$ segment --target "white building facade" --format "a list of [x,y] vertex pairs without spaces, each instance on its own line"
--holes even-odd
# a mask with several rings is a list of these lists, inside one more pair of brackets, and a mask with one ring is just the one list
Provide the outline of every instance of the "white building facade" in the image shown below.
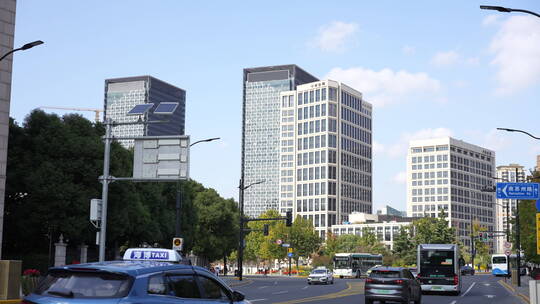
[[350,224],[343,224],[333,225],[330,230],[336,236],[348,234],[362,236],[365,232],[375,234],[380,242],[384,244],[387,249],[393,250],[393,246],[394,238],[398,236],[401,228],[402,227],[412,224],[412,218],[406,218],[398,216],[377,215],[358,213],[352,213],[349,217]]
[[[506,240],[505,234],[508,228],[511,232],[513,228],[511,222],[514,218],[514,213],[517,206],[517,200],[507,199],[496,199],[497,203],[495,207],[496,211],[496,226],[495,230],[499,232],[505,232],[503,233],[497,233],[498,237],[495,237],[495,253],[504,253],[504,243]],[[511,182],[518,183],[525,182],[525,172],[523,166],[516,164],[508,164],[510,165],[497,166],[496,173],[497,180],[493,182]],[[507,210],[509,211],[507,215]]]
[[481,147],[448,137],[411,141],[407,158],[407,213],[409,217],[437,217],[443,209],[447,219],[465,245],[470,246],[471,222],[476,221],[488,231],[494,231],[495,225],[495,193],[483,192],[481,190],[491,185],[495,171],[495,152]]
[[280,180],[280,212],[293,211],[294,218],[299,215],[312,221],[322,239],[330,226],[346,221],[353,211],[372,213],[372,132],[371,127],[372,105],[363,100],[361,93],[341,83],[330,80],[324,80],[301,85],[294,91],[281,92]]

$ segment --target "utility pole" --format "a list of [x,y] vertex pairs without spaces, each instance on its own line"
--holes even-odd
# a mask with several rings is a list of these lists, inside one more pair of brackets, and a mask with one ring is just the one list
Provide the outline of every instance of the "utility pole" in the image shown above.
[[112,131],[111,131],[113,122],[110,118],[104,121],[106,127],[105,142],[104,161],[102,181],[102,203],[101,224],[100,228],[99,249],[99,261],[101,262],[105,261],[105,249],[106,239],[107,217],[108,188],[110,180],[109,172],[110,162],[110,148],[112,140]]
[[243,238],[244,222],[244,203],[243,199],[244,193],[244,182],[243,177],[241,177],[239,185],[239,193],[240,217],[239,215],[240,220],[239,227],[240,225],[239,234],[238,260],[237,264],[238,264],[237,270],[238,272],[238,277],[241,282],[242,280],[243,264],[243,254],[244,242]]
[[474,260],[475,254],[474,241],[475,239],[474,232],[473,217],[471,213],[470,218],[471,236],[471,265],[474,271]]
[[[515,217],[516,221],[516,234],[517,262],[517,286],[520,287],[521,285],[521,258],[520,253],[521,249],[520,242],[520,233],[519,212],[519,204],[520,200],[516,200],[516,213]],[[516,176],[516,182],[519,182],[518,175],[518,169],[516,166],[515,170]]]

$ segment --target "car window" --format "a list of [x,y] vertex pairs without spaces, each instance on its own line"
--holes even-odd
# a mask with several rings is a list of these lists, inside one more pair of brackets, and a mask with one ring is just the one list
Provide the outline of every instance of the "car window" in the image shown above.
[[147,292],[149,294],[158,294],[163,295],[167,294],[166,282],[164,276],[161,274],[157,275],[156,275],[149,278]]
[[403,269],[403,271],[405,278],[410,279],[414,279],[414,277],[411,273],[410,271],[405,269],[404,271]]
[[169,294],[177,297],[186,298],[201,298],[200,292],[197,284],[193,275],[182,275],[180,276],[169,276],[168,281],[169,290]]
[[400,272],[398,271],[377,270],[376,270],[374,270],[370,273],[370,277],[375,278],[400,278],[401,276]]
[[103,272],[87,272],[83,273],[68,271],[56,271],[48,274],[46,278],[41,283],[34,293],[42,295],[53,295],[66,296],[76,298],[118,298],[126,296],[130,289],[132,280],[130,276]]
[[215,281],[205,277],[199,275],[198,279],[201,287],[202,293],[202,298],[209,299],[221,299],[229,301],[228,293],[225,290],[220,284]]

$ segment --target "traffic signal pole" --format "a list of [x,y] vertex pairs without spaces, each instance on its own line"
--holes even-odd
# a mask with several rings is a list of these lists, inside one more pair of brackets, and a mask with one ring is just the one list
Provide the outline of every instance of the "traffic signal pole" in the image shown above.
[[[517,263],[517,286],[520,287],[521,285],[521,258],[520,253],[521,249],[520,242],[520,232],[519,211],[519,204],[520,200],[516,200],[516,212],[515,216],[516,222],[516,235]],[[519,182],[518,175],[519,172],[517,167],[515,168],[516,178],[516,182]]]

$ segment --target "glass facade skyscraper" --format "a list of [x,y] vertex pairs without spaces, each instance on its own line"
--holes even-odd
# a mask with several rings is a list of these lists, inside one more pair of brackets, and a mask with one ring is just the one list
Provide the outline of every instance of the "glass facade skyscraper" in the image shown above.
[[244,191],[244,211],[247,216],[256,217],[269,209],[279,209],[279,180],[280,132],[281,111],[280,104],[280,92],[295,90],[297,85],[319,80],[295,65],[282,65],[280,66],[273,66],[244,69],[243,84],[243,115],[242,138],[242,174],[244,178],[244,185],[263,180],[264,182]]
[[[105,80],[105,102],[104,106],[105,112],[104,119],[110,118],[117,122],[135,122],[140,118],[137,116],[130,116],[126,115],[135,105],[140,104],[152,103],[156,106],[162,102],[170,102],[179,103],[172,115],[167,115],[165,119],[169,122],[163,123],[143,125],[143,124],[117,126],[113,128],[113,135],[118,137],[149,136],[172,135],[184,135],[185,131],[185,102],[186,92],[182,89],[176,87],[165,82],[150,76],[132,77],[109,79]],[[146,114],[143,120],[148,121],[164,120],[164,118],[153,114]],[[125,147],[133,147],[133,140],[118,140]]]

